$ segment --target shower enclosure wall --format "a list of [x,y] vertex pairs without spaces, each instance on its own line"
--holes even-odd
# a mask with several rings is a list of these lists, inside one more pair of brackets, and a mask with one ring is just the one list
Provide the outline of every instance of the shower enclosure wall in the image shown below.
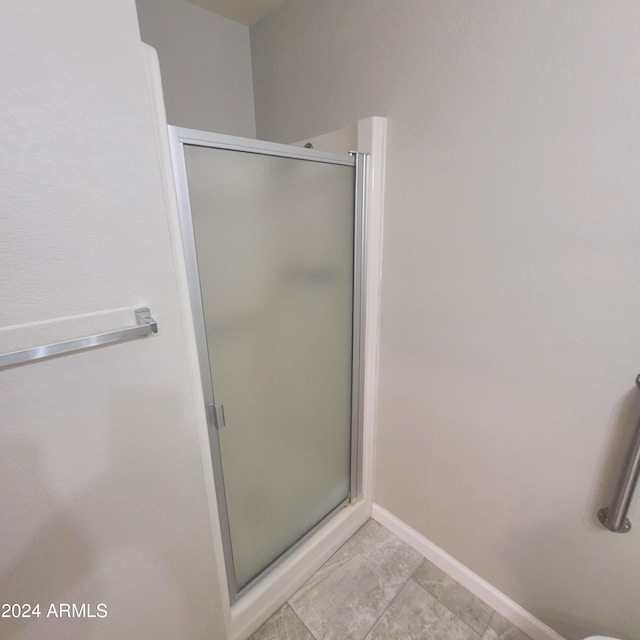
[[172,127],[170,137],[191,301],[205,405],[230,601],[235,601],[327,521],[358,500],[362,490],[362,412],[365,228],[365,156],[361,154],[335,154]]

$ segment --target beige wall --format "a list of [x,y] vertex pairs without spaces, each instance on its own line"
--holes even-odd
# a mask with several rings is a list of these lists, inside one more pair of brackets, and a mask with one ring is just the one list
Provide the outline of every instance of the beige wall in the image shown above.
[[138,10],[142,39],[157,50],[160,62],[168,122],[175,125],[247,137],[255,137],[255,126],[249,30],[247,26],[220,16],[187,0],[136,0]]
[[[0,351],[133,325],[132,308],[148,304],[159,322],[159,335],[0,371],[0,601],[40,604],[43,614],[39,619],[0,620],[2,639],[165,640],[222,638],[222,621],[192,385],[187,359],[183,323],[134,0],[59,0],[5,0],[0,10],[0,141]],[[107,604],[106,619],[46,619],[50,603]]]
[[605,532],[594,518],[612,490],[612,469],[640,414],[639,393],[632,384],[640,366],[640,216],[640,127],[640,6],[636,1],[570,0],[469,1],[433,0],[292,0],[251,29],[258,136],[269,140],[292,141],[332,130],[370,114],[388,115],[388,133],[376,500],[569,639],[603,632],[634,639],[640,628],[640,495],[630,515],[635,527],[625,536]]

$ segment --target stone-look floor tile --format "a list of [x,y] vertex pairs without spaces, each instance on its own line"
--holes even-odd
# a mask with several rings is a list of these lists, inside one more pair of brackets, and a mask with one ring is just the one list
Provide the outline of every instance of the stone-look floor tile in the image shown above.
[[395,537],[392,533],[373,519],[369,519],[344,545],[333,555],[337,558],[351,557],[355,555],[369,551],[373,548],[383,544]]
[[250,636],[249,640],[315,640],[287,603],[274,614],[255,632]]
[[348,541],[344,543],[328,561],[323,566],[321,570],[328,569],[336,565],[344,562],[358,555],[363,555],[370,556],[377,549],[384,548],[386,545],[393,544],[394,540],[399,540],[396,536],[374,520],[369,519]]
[[362,640],[420,563],[422,556],[377,523],[369,520],[289,601],[293,610],[318,640]]
[[365,640],[479,640],[479,636],[438,601],[415,582],[410,579],[367,636]]
[[530,637],[496,612],[493,612],[488,628],[483,636],[482,640],[531,640]]
[[401,582],[400,587],[408,579],[423,559],[422,555],[374,520],[369,520],[330,560],[326,565],[342,562],[346,559],[359,555],[369,561],[375,563],[390,575],[388,576],[395,582]]
[[488,626],[493,613],[493,609],[425,558],[413,575],[413,579],[431,594],[477,633],[482,636]]
[[392,580],[401,582],[397,589],[405,582],[422,560],[422,556],[381,525],[370,519],[307,581],[296,595],[311,589],[318,583],[322,582],[327,574],[356,557],[360,557],[376,563],[384,570],[392,574]]
[[320,581],[316,576],[311,585],[304,586],[290,601],[291,607],[318,640],[361,640],[393,599],[402,585],[388,581],[385,572],[377,565],[358,555],[324,573]]

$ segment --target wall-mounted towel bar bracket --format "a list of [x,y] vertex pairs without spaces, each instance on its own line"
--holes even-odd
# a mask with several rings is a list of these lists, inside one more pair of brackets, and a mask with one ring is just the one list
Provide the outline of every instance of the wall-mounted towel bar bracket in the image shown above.
[[84,350],[116,342],[124,341],[146,336],[158,332],[158,325],[151,315],[150,310],[146,308],[135,309],[136,326],[118,330],[40,346],[7,353],[0,355],[0,368],[11,366],[76,351]]
[[[627,533],[631,528],[631,523],[627,515],[640,474],[640,420],[636,427],[635,432],[613,502],[610,508],[603,508],[598,511],[598,520],[609,530],[616,533]],[[636,378],[636,386],[640,387],[640,373]]]

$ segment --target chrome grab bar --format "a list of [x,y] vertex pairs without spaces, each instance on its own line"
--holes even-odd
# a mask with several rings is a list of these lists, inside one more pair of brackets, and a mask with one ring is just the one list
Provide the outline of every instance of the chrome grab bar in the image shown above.
[[[640,473],[640,421],[638,421],[628,457],[623,470],[612,506],[608,508],[603,508],[598,511],[598,520],[610,531],[618,533],[627,533],[631,528],[631,523],[627,516],[628,511]],[[640,373],[636,378],[636,384],[640,389]]]
[[108,332],[16,351],[0,355],[0,368],[11,366],[62,354],[91,348],[111,343],[128,340],[156,333],[158,329],[156,321],[151,317],[149,308],[135,309],[136,326]]

